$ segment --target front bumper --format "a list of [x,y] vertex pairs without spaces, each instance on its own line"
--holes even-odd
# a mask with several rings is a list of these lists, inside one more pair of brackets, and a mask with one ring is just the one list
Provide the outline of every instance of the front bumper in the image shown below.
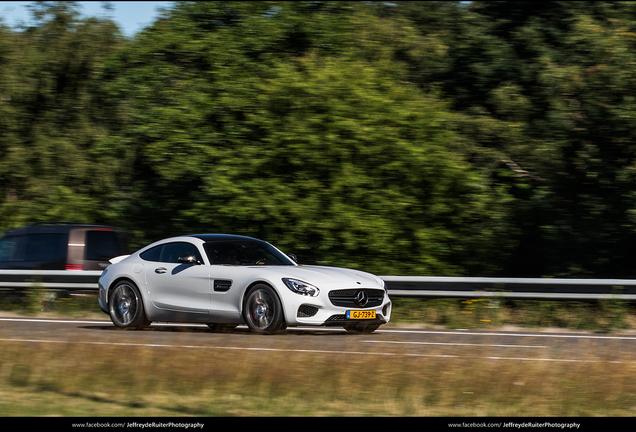
[[[362,307],[351,301],[340,296],[322,296],[318,298],[305,297],[301,303],[294,304],[288,311],[286,318],[288,326],[310,325],[321,326],[344,326],[356,323],[374,324],[372,323],[384,324],[389,322],[391,314],[392,304],[387,293],[383,290],[375,290],[383,292],[381,296],[377,296],[371,302],[371,306]],[[347,319],[347,312],[351,310],[375,310],[375,319]],[[330,291],[332,292],[344,292],[345,290]],[[355,294],[361,290],[352,290]]]
[[108,308],[107,307],[106,290],[100,281],[98,284],[99,289],[99,293],[98,300],[100,308],[104,313],[109,314]]

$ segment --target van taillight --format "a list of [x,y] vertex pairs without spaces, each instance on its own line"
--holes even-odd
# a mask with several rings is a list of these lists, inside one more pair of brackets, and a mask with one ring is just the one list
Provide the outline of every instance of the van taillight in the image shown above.
[[66,266],[66,270],[83,270],[83,266],[81,265],[73,265],[67,264]]

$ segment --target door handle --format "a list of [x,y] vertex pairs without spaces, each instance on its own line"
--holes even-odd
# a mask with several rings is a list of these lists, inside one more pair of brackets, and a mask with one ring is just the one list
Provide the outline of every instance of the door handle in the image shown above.
[[156,270],[155,268],[155,273],[160,274],[166,273],[167,271],[167,269],[165,268],[157,268]]

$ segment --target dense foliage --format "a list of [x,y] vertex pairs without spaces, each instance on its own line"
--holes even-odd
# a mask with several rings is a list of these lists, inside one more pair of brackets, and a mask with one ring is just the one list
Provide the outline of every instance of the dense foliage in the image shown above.
[[0,22],[0,230],[43,220],[110,223],[129,230],[135,247],[169,235],[199,232],[226,232],[261,237],[300,257],[301,262],[348,266],[383,274],[501,276],[633,277],[631,248],[636,229],[636,4],[627,2],[232,2],[177,2],[134,38],[127,40],[109,18],[82,18],[73,2],[36,2],[31,7],[35,21],[28,27],[10,28]]

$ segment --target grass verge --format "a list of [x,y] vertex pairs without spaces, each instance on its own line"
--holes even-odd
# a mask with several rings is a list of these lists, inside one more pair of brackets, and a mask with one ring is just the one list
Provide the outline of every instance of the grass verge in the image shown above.
[[71,344],[35,344],[4,341],[0,345],[0,416],[311,416],[541,416],[633,416],[636,412],[636,364],[630,361],[619,364],[609,361],[572,363],[499,360],[495,361],[484,358],[442,358],[432,357],[352,355],[346,356],[330,354],[233,352],[220,350],[189,350]]
[[532,329],[548,327],[584,331],[601,332],[622,331],[636,328],[636,309],[633,303],[622,300],[574,301],[524,300],[489,299],[414,299],[398,298],[393,300],[394,305],[392,319],[392,323],[417,324],[425,326],[440,326],[450,328],[483,329],[507,326],[527,327]]
[[[0,345],[0,416],[117,416],[121,417],[170,416],[355,416],[503,417],[636,416],[636,363],[631,359],[614,358],[611,346],[605,354],[590,351],[580,358],[595,358],[588,362],[559,362],[488,359],[489,353],[453,352],[460,357],[419,357],[399,354],[391,356],[294,353],[178,349],[104,345],[27,343],[2,341]],[[535,328],[545,326],[603,332],[635,328],[633,305],[623,302],[562,302],[420,299],[394,299],[392,324],[474,329],[513,325]],[[60,296],[34,289],[25,296],[0,300],[0,309],[27,315],[52,314],[78,317],[101,314],[94,296]],[[433,346],[426,354],[444,354]]]

